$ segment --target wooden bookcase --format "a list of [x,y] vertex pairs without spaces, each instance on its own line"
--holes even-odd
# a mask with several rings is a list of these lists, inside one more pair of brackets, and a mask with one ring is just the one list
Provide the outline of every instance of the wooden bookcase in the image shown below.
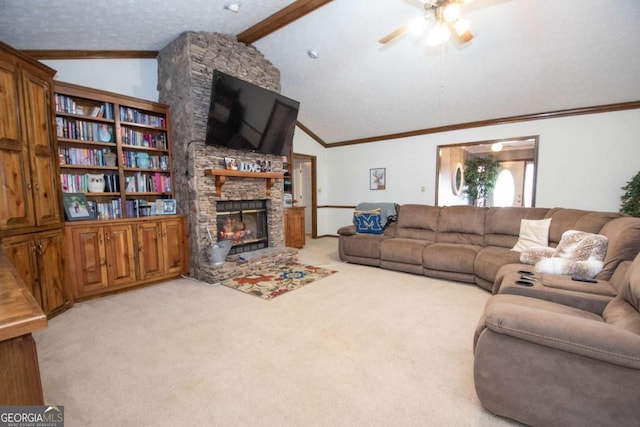
[[[74,299],[82,299],[131,287],[170,279],[188,273],[188,257],[186,217],[175,214],[170,135],[170,118],[168,106],[162,104],[66,83],[56,83],[54,96],[61,186],[63,195],[73,193],[83,193],[96,217],[79,221],[68,217],[65,226],[67,242],[67,273]],[[90,180],[104,174],[104,188],[95,188]],[[174,214],[167,214],[167,205]]]
[[[84,193],[91,207],[95,212],[95,218],[102,220],[132,218],[157,214],[158,207],[163,204],[157,200],[173,199],[174,192],[171,168],[170,120],[168,106],[161,104],[71,84],[57,82],[54,87],[55,95],[56,124],[62,193]],[[100,176],[104,176],[104,188],[97,189],[89,185],[92,180],[100,182]]]

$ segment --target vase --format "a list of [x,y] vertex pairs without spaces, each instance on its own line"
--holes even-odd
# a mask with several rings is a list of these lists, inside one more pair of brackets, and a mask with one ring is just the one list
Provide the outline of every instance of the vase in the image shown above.
[[116,164],[116,154],[111,152],[107,152],[102,156],[104,157],[105,165],[108,166],[115,166]]
[[146,153],[138,153],[136,157],[137,167],[140,168],[145,169],[149,168],[149,163],[150,165],[149,159],[149,155]]

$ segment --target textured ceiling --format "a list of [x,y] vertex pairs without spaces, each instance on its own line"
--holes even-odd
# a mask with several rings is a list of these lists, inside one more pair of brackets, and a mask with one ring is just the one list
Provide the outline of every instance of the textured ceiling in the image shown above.
[[[637,24],[640,20],[640,0],[477,0],[463,9],[464,16],[472,21],[473,41],[462,46],[449,42],[444,49],[426,47],[422,39],[407,33],[387,45],[378,45],[377,40],[412,18],[422,15],[422,6],[419,0],[335,0],[312,13],[256,42],[256,47],[280,69],[283,94],[302,101],[299,121],[328,143],[488,119],[629,101],[640,101],[640,43],[637,37]],[[238,15],[223,10],[224,1],[181,0],[43,1],[0,0],[0,40],[21,49],[159,50],[183,31],[192,30],[237,34],[291,3],[287,1],[243,1]],[[307,49],[316,49],[320,55],[317,60],[308,59]]]

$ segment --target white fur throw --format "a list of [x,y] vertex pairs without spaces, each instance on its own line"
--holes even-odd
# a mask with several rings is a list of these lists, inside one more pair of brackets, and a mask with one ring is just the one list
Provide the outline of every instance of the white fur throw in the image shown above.
[[563,235],[552,256],[548,256],[550,248],[538,248],[530,253],[522,253],[521,262],[528,261],[535,264],[534,271],[542,273],[574,275],[586,278],[593,278],[602,270],[607,249],[608,240],[606,236],[574,230],[567,230]]

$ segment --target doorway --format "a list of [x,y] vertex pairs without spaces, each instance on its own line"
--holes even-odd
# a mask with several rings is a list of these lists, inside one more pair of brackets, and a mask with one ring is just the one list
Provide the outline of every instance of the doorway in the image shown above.
[[293,153],[292,190],[294,202],[296,207],[305,207],[305,234],[309,235],[313,238],[317,238],[317,205],[316,160],[316,156]]

